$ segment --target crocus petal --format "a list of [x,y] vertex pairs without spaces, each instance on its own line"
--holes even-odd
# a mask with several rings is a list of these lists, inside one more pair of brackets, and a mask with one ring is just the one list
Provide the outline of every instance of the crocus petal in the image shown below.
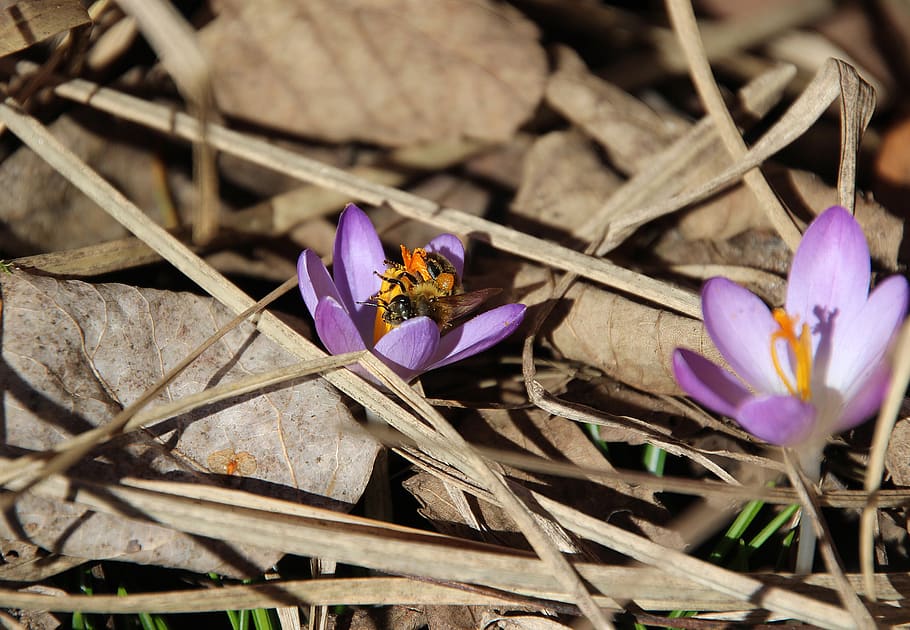
[[734,418],[743,428],[756,437],[769,443],[784,446],[797,444],[811,435],[816,422],[817,413],[814,406],[793,396],[762,396],[751,399],[738,409]]
[[[770,350],[771,336],[779,328],[767,306],[756,296],[746,289],[723,277],[716,277],[707,281],[702,290],[702,307],[706,329],[717,349],[735,372],[758,392],[767,393],[783,393],[785,389],[772,363]],[[787,353],[780,345],[779,352],[783,366],[787,367]]]
[[319,299],[324,296],[328,296],[342,302],[334,283],[321,259],[312,250],[304,250],[298,259],[297,267],[299,288],[306,306],[310,313],[314,318]]
[[802,321],[811,324],[817,320],[814,314],[816,308],[820,307],[830,312],[837,311],[836,318],[850,320],[865,301],[868,294],[870,278],[870,259],[868,247],[862,229],[849,212],[840,206],[834,206],[825,211],[815,219],[806,231],[794,257],[789,276],[786,303],[786,311],[792,315],[799,315]]
[[418,317],[408,320],[393,329],[379,340],[374,348],[374,352],[401,377],[408,380],[420,372],[424,371],[436,353],[440,342],[440,336],[437,324],[428,317]]
[[753,395],[731,373],[698,354],[686,349],[677,349],[673,355],[673,369],[676,380],[685,393],[706,407],[722,415],[733,417],[737,408]]
[[336,286],[342,302],[348,309],[363,339],[372,339],[376,308],[364,303],[380,288],[381,281],[376,272],[382,273],[386,268],[384,252],[378,236],[367,215],[355,205],[349,204],[340,216],[334,245],[333,262],[333,274]]
[[908,282],[903,276],[894,275],[881,282],[870,295],[868,300],[855,315],[854,319],[835,326],[833,346],[835,354],[834,359],[829,367],[826,381],[829,386],[842,390],[852,387],[855,381],[866,379],[864,373],[877,364],[886,351],[896,331],[905,317],[908,304]]
[[465,251],[462,242],[455,235],[446,233],[438,236],[434,238],[426,245],[425,250],[429,253],[438,253],[444,256],[455,268],[458,281],[463,278]]
[[443,336],[433,362],[425,369],[434,369],[474,355],[498,343],[513,333],[522,322],[526,309],[525,305],[512,303],[495,308],[474,317]]
[[870,373],[866,380],[859,384],[850,392],[849,397],[836,425],[832,429],[832,433],[848,430],[863,423],[877,412],[883,401],[888,389],[892,373],[890,361],[883,359]]
[[317,333],[328,351],[332,354],[339,354],[367,349],[364,342],[356,328],[348,312],[337,300],[331,297],[321,297],[315,310],[314,320]]

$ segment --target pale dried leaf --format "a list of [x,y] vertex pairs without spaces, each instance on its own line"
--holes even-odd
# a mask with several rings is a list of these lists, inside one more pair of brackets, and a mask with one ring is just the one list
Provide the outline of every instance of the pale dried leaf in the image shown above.
[[220,0],[216,5],[217,18],[200,32],[200,42],[211,54],[217,100],[224,111],[266,125],[330,141],[361,140],[395,146],[460,136],[504,142],[532,114],[542,95],[547,63],[534,26],[508,5],[486,1],[430,0],[315,0],[305,3],[282,0],[252,3],[235,0]]
[[[771,230],[771,224],[754,199],[742,186],[738,186],[719,196],[711,202],[697,207],[683,215],[679,223],[680,234],[687,240],[711,239],[716,240],[728,239],[747,230]],[[872,258],[886,269],[893,270],[897,268],[897,259],[903,237],[904,227],[903,221],[891,214],[872,198],[859,196],[856,200],[855,215],[867,238]],[[772,168],[768,175],[776,190],[789,206],[808,221],[825,209],[837,203],[837,191],[815,174],[793,169]],[[767,265],[760,266],[767,269]]]
[[564,240],[569,237],[579,244],[587,243],[592,234],[585,227],[592,214],[602,207],[610,195],[620,184],[619,178],[603,164],[592,144],[578,132],[553,132],[539,137],[527,154],[525,159],[521,186],[511,204],[512,217],[509,224],[523,231],[549,237],[553,240]]
[[[0,276],[3,289],[3,386],[7,453],[47,449],[77,433],[107,421],[233,316],[212,298],[116,285],[92,285],[18,273]],[[336,507],[357,501],[369,477],[377,445],[358,431],[339,394],[315,377],[254,396],[241,396],[180,416],[105,447],[102,458],[84,464],[91,477],[162,476],[237,487],[264,494]],[[108,557],[233,574],[266,567],[278,557],[274,552],[235,549],[243,563],[226,554],[218,564],[218,546],[161,527],[90,513],[78,505],[28,496],[17,505],[23,529],[34,543],[71,555],[93,558]],[[174,400],[212,386],[294,363],[294,357],[245,324],[235,329],[172,381],[157,401]],[[21,536],[21,531],[6,532],[7,537]]]
[[539,615],[528,615],[526,614],[505,616],[500,613],[494,614],[489,612],[484,618],[482,628],[495,628],[498,630],[570,630],[573,626],[564,624],[554,618],[546,617]]
[[0,581],[7,582],[37,582],[72,568],[87,561],[82,558],[49,553],[35,545],[18,540],[1,540],[0,545],[0,557],[2,561],[0,565]]
[[[0,164],[0,187],[5,192],[0,197],[0,221],[4,222],[0,235],[0,245],[6,253],[16,256],[75,248],[124,237],[127,232],[92,201],[80,193],[62,176],[27,147],[21,147]],[[157,158],[150,152],[121,141],[108,129],[100,131],[74,117],[62,116],[49,126],[56,137],[139,204],[147,214],[160,222],[165,221],[160,201],[162,192],[156,181]],[[187,177],[173,172],[168,178],[168,186],[178,207],[189,207],[191,187]]]
[[[422,610],[412,605],[404,605],[400,606],[390,606],[381,608],[355,609],[349,618],[336,619],[335,628],[345,628],[349,630],[417,630],[426,627],[426,616]],[[344,626],[339,622],[344,621]]]
[[830,57],[841,59],[854,66],[865,79],[874,85],[877,97],[883,104],[894,100],[895,78],[877,43],[882,37],[880,20],[871,20],[866,8],[861,6],[840,5],[840,9],[814,25],[812,30],[791,30],[768,42],[766,52],[769,56],[794,63],[806,72],[814,72]]
[[465,164],[464,169],[466,173],[501,186],[507,189],[514,190],[518,188],[521,183],[524,160],[527,152],[537,136],[518,132],[508,143],[487,151],[473,158]]
[[[587,282],[578,282],[569,291],[542,327],[541,336],[564,358],[585,363],[598,369],[619,381],[654,394],[680,394],[670,366],[672,353],[677,346],[685,346],[719,361],[719,356],[706,336],[700,321],[638,303]],[[549,270],[530,264],[499,264],[499,271],[478,281],[478,286],[494,286],[495,278],[512,278],[512,293],[502,299],[517,300],[533,306],[549,298],[555,282]]]
[[910,486],[910,419],[905,418],[897,422],[892,431],[888,444],[885,464],[893,482],[899,486]]
[[674,120],[667,120],[640,101],[622,90],[593,75],[573,50],[560,46],[557,51],[557,71],[551,76],[546,89],[547,103],[583,129],[605,147],[614,165],[628,174],[636,173],[649,157],[661,151],[685,130],[685,126]]

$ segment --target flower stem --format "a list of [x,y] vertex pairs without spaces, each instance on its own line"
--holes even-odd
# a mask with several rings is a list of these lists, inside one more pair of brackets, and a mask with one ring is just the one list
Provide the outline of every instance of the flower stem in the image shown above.
[[[811,519],[806,517],[804,509],[800,518],[799,533],[795,571],[796,575],[806,575],[812,573],[817,537],[814,524]],[[818,483],[820,477],[822,450],[813,448],[799,453],[799,464],[802,470],[812,483]]]

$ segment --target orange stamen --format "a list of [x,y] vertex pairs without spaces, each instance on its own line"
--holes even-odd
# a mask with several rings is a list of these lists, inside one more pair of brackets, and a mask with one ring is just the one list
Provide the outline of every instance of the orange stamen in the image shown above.
[[[801,327],[799,337],[796,333],[796,326],[798,318],[790,317],[782,308],[777,308],[771,313],[780,328],[771,335],[771,356],[774,367],[779,377],[791,395],[799,395],[801,400],[808,401],[811,397],[811,379],[812,355],[811,332],[808,324],[804,323]],[[782,367],[777,353],[776,342],[780,339],[785,340],[794,355],[796,363],[795,371],[796,384],[792,383]]]
[[416,275],[427,281],[430,277],[426,262],[427,258],[427,252],[422,248],[416,248],[411,252],[403,245],[401,245],[402,260],[405,270],[410,273]]

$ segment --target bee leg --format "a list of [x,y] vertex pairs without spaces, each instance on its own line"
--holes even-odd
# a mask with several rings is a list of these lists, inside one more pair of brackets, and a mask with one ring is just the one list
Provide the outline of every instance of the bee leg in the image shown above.
[[447,293],[451,293],[455,286],[455,278],[453,274],[447,273],[443,273],[436,277],[435,283],[436,287]]

